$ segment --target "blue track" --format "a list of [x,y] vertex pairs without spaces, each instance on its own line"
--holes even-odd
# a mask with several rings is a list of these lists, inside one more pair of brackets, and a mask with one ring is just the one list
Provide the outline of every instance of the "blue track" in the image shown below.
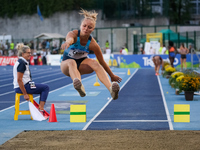
[[[111,68],[114,73],[123,79],[120,85],[121,89],[118,100],[112,100],[109,92],[101,82],[99,87],[93,85],[96,81],[96,77],[95,73],[82,76],[82,82],[86,90],[87,96],[82,98],[78,94],[76,90],[74,90],[71,79],[62,74],[59,66],[31,66],[30,70],[31,70],[34,81],[38,83],[44,83],[49,85],[50,91],[45,108],[49,112],[52,104],[55,104],[56,114],[58,122],[52,123],[45,121],[39,122],[31,120],[29,115],[19,116],[19,121],[14,121],[14,111],[15,95],[12,83],[13,78],[12,75],[12,66],[0,66],[0,115],[0,144],[2,144],[16,135],[25,130],[106,130],[110,129],[112,130],[121,129],[144,130],[200,130],[200,108],[199,96],[195,94],[194,101],[185,101],[184,94],[175,95],[175,91],[169,85],[168,80],[160,76],[158,78],[154,73],[154,69],[130,69],[131,75],[127,75],[127,68],[122,69],[116,68]],[[174,104],[190,104],[191,110],[191,119],[190,123],[173,123],[173,108]],[[87,109],[87,121],[83,123],[70,123],[69,109],[71,104],[85,104]],[[24,110],[28,109],[28,103],[21,97],[20,109]],[[39,101],[39,95],[34,95],[34,100]]]

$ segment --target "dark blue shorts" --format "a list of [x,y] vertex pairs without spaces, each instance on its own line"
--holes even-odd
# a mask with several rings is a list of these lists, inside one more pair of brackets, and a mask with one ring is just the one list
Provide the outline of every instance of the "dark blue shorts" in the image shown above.
[[182,54],[181,57],[182,59],[186,59],[186,55]]
[[[40,101],[42,101],[46,102],[47,96],[48,98],[49,89],[48,85],[43,84],[35,83],[36,88],[35,89],[31,89],[30,86],[30,84],[28,83],[24,85],[25,88],[28,94],[40,94]],[[18,93],[22,93],[21,89],[18,87],[19,88],[15,88],[15,92]]]
[[175,53],[174,52],[170,52],[169,55],[171,57],[175,57]]
[[75,59],[65,55],[63,55],[63,61],[68,59],[72,59],[76,61],[77,67],[79,70],[79,67],[82,61],[87,58],[88,57],[86,57],[79,59]]

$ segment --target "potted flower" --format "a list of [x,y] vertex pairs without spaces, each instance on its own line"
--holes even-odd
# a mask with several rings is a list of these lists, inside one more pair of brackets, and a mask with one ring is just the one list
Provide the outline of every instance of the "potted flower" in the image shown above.
[[166,65],[168,66],[165,66],[165,70],[163,74],[163,77],[169,78],[170,77],[172,73],[176,71],[176,69],[170,65]]
[[176,89],[175,94],[178,95],[180,95],[178,94],[182,92],[183,91],[179,90],[180,81],[181,82],[184,76],[185,75],[180,75],[180,76],[176,78],[176,81],[174,87]]
[[167,61],[164,61],[162,65],[161,71],[162,69],[162,76],[164,72],[165,71],[165,67],[171,64]]
[[185,95],[185,99],[188,100],[193,100],[193,96],[195,91],[198,91],[200,84],[199,80],[200,81],[199,75],[198,77],[197,73],[195,76],[195,73],[191,73],[189,74],[185,74],[183,78],[182,76],[182,80],[180,81],[179,88],[180,91],[184,91]]
[[176,83],[176,79],[180,76],[183,75],[183,72],[179,72],[177,71],[172,73],[170,78],[169,79],[169,84],[170,84],[172,88],[174,88]]

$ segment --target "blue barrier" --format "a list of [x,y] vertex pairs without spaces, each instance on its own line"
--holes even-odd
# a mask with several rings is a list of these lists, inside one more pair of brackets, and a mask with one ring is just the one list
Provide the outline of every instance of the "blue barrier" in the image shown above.
[[[129,55],[111,54],[103,54],[104,60],[108,63],[110,59],[113,65],[113,60],[115,59],[117,63],[117,66],[121,68],[149,68],[154,67],[154,65],[152,61],[152,57],[155,55]],[[54,65],[60,65],[60,64],[62,60],[62,55],[47,55],[48,59],[47,60],[47,64]],[[199,67],[199,61],[197,55],[193,55],[193,67],[195,68]],[[180,68],[180,54],[177,54],[175,58],[174,65],[175,67]],[[191,55],[189,54],[187,54],[187,58],[186,60],[187,64],[187,68],[191,68]],[[163,59],[164,61],[168,61],[169,63],[169,59],[168,55],[160,55]],[[89,54],[88,56],[89,58],[96,59],[96,56],[93,54]]]
[[[111,53],[110,58],[113,62],[114,59],[116,59],[118,67],[123,68],[149,68],[154,67],[154,65],[152,61],[152,57],[155,55],[124,55],[116,54],[112,54]],[[177,54],[174,61],[174,66],[178,68],[180,68],[180,54]],[[197,55],[193,55],[193,67],[199,67],[199,61]],[[187,60],[186,58],[187,66],[189,69],[191,66],[191,55],[189,54],[187,54]],[[168,61],[169,63],[169,56],[167,55],[160,55],[163,59],[164,61]],[[90,54],[89,57],[91,58],[95,58],[95,56],[94,54]]]

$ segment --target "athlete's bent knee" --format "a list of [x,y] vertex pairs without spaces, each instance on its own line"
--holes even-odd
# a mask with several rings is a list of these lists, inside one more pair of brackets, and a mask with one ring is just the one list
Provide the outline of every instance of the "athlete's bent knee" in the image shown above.
[[90,62],[92,68],[96,68],[100,67],[100,64],[95,60],[91,60],[91,64]]

